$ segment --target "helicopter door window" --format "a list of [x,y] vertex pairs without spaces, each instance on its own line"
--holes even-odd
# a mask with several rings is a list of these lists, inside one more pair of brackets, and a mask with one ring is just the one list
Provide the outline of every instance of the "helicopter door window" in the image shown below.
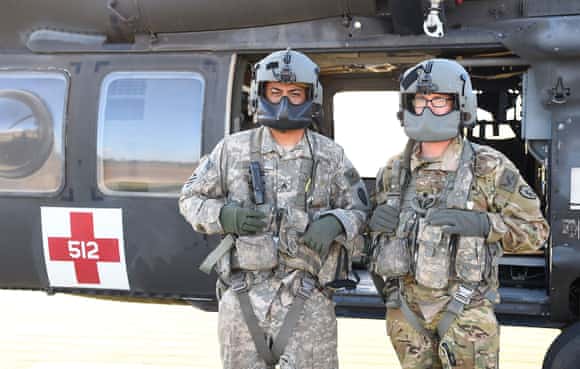
[[399,91],[343,91],[335,94],[333,101],[334,137],[336,142],[344,148],[345,152],[359,172],[362,177],[371,178],[375,177],[379,168],[385,165],[387,159],[399,153],[403,150],[407,140],[402,127],[397,119],[396,114],[399,108]]
[[189,72],[115,72],[106,76],[102,84],[100,100],[98,128],[98,180],[100,189],[104,194],[117,195],[177,196],[182,186],[199,160],[201,151],[202,111],[203,107],[204,81],[200,74]]
[[68,81],[64,74],[52,72],[0,72],[0,193],[19,195],[39,195],[54,194],[60,191],[64,182],[64,127],[68,85]]

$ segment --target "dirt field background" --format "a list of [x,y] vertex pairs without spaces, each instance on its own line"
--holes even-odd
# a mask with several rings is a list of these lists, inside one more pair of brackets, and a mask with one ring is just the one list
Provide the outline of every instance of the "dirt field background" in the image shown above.
[[[203,312],[188,306],[162,305],[106,301],[66,295],[48,296],[40,292],[0,291],[0,369],[200,369],[220,368],[216,330],[217,314]],[[339,318],[339,351],[341,369],[400,368],[387,338],[383,320],[372,320]],[[501,326],[501,369],[540,369],[544,353],[559,331],[551,329],[521,328]]]

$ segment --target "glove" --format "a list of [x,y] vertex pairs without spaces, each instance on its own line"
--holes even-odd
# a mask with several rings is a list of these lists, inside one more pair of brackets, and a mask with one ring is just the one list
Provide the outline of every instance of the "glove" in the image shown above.
[[444,233],[472,237],[481,237],[486,238],[490,230],[490,224],[486,213],[477,211],[453,209],[435,209],[427,214],[426,221],[428,225],[441,226]]
[[340,234],[344,232],[343,227],[336,217],[331,215],[327,215],[311,223],[302,238],[303,242],[311,249],[317,252],[321,257],[327,254],[329,248],[334,239]]
[[377,232],[384,233],[393,234],[396,230],[399,218],[400,210],[392,206],[385,204],[376,207],[372,215],[369,223],[369,227],[372,232]]
[[264,220],[266,216],[264,213],[247,208],[243,208],[234,204],[230,204],[222,207],[219,218],[225,233],[232,233],[238,235],[244,235],[253,234],[264,229],[266,225]]

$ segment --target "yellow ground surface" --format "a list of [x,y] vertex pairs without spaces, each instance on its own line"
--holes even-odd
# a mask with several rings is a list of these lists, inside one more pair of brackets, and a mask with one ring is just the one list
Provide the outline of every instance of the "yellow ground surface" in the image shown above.
[[[0,291],[0,369],[195,369],[220,368],[216,330],[217,314],[202,312],[187,306],[144,304],[107,301],[65,295],[47,296],[41,292]],[[395,355],[388,342],[383,321],[340,318],[339,323],[339,350],[341,369],[399,368]],[[550,329],[501,327],[501,367],[507,369],[540,369],[544,352],[559,331]]]

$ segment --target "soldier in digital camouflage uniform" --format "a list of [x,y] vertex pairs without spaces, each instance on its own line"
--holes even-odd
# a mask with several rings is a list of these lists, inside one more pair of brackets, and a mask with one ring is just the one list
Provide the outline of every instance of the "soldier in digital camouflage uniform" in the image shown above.
[[433,58],[405,71],[401,79],[401,109],[398,115],[410,140],[404,152],[390,160],[378,173],[374,209],[369,225],[372,237],[371,269],[376,283],[384,293],[387,305],[387,331],[403,368],[473,368],[490,369],[498,367],[499,329],[493,310],[493,304],[499,302],[497,261],[503,252],[527,252],[539,249],[548,237],[549,228],[541,212],[539,199],[506,156],[490,147],[471,143],[460,135],[463,127],[472,127],[476,118],[476,99],[467,73],[457,62]]
[[209,266],[214,264],[219,276],[218,287],[220,293],[218,326],[223,368],[272,368],[278,363],[281,369],[329,368],[338,368],[336,319],[331,295],[332,288],[348,282],[349,256],[362,241],[359,231],[365,223],[370,204],[362,181],[341,147],[326,137],[307,129],[321,112],[322,89],[318,80],[318,66],[302,53],[287,50],[272,53],[254,66],[250,97],[250,110],[261,127],[231,135],[223,139],[199,165],[184,187],[179,203],[181,212],[197,232],[227,235],[208,259]]

